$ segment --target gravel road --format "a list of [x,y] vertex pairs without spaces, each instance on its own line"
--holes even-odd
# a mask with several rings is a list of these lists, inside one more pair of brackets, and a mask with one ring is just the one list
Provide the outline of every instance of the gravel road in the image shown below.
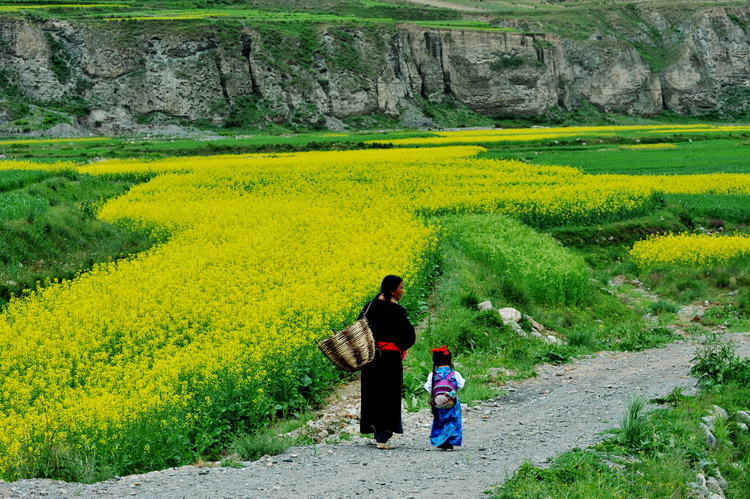
[[[458,490],[461,497],[482,497],[488,489],[511,475],[526,460],[539,466],[551,457],[575,447],[586,447],[598,441],[600,432],[618,426],[630,397],[638,394],[650,399],[667,395],[676,387],[693,388],[696,380],[688,375],[691,361],[700,345],[696,339],[688,338],[658,348],[636,353],[620,352],[601,353],[564,365],[546,365],[539,368],[535,379],[506,384],[500,397],[464,411],[464,446],[453,452],[445,452],[431,448],[427,439],[431,417],[427,410],[404,414],[405,435],[395,437],[396,450],[378,450],[366,439],[356,437],[335,445],[324,444],[292,448],[283,454],[245,463],[243,468],[203,467],[187,466],[139,475],[128,476],[88,485],[39,480],[23,480],[11,483],[0,482],[0,497],[43,497],[242,498],[270,497],[343,498],[367,496],[385,498],[429,498],[454,496]],[[750,357],[750,333],[725,335],[735,341],[738,355]],[[451,486],[444,487],[433,477],[450,474]]]

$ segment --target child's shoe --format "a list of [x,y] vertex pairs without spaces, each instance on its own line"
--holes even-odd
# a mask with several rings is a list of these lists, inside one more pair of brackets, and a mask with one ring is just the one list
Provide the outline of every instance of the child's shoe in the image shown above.
[[454,447],[452,444],[446,442],[438,446],[439,449],[446,451],[453,451]]
[[396,445],[392,443],[388,442],[377,442],[376,445],[377,449],[384,450],[391,450],[396,448]]

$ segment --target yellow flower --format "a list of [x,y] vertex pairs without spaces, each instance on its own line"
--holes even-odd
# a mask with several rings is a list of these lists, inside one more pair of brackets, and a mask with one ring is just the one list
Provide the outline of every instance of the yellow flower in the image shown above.
[[[133,437],[136,428],[164,436],[195,434],[212,412],[244,400],[248,411],[259,410],[280,388],[295,383],[298,369],[323,363],[314,342],[329,333],[331,326],[353,318],[386,274],[401,274],[408,282],[424,272],[438,246],[441,229],[424,221],[434,214],[497,212],[540,223],[590,219],[644,209],[655,192],[750,192],[750,175],[729,175],[666,177],[589,176],[574,168],[550,166],[536,167],[519,162],[479,159],[480,146],[248,155],[109,161],[77,167],[80,172],[97,175],[141,175],[152,179],[101,206],[100,217],[107,222],[156,233],[162,242],[147,252],[96,266],[71,280],[56,281],[11,302],[0,315],[0,449],[0,471],[10,477],[21,463],[58,446],[102,442],[99,453],[141,448],[144,442]],[[0,169],[76,168],[70,163],[47,165],[2,160]],[[389,251],[392,238],[399,237],[399,252]],[[578,135],[586,130],[566,129]]]

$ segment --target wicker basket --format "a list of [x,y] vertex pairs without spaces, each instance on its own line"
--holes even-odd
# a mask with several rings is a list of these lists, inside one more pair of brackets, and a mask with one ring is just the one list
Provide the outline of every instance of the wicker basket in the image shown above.
[[375,353],[375,342],[367,319],[363,317],[351,325],[333,335],[318,342],[318,347],[326,357],[338,367],[348,372],[353,372],[359,370],[373,360]]

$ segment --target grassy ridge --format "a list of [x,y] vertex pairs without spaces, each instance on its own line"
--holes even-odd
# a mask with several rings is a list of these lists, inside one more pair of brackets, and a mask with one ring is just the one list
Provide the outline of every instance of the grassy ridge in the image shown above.
[[725,221],[743,224],[750,224],[750,196],[742,195],[705,195],[697,194],[687,195],[672,194],[665,196],[666,202],[681,206],[684,209],[688,209],[696,216],[706,219],[707,228],[714,228],[723,227]]
[[116,181],[78,174],[71,171],[60,174],[38,171],[12,171],[0,171],[0,186],[24,186],[13,191],[0,193],[0,308],[14,295],[19,295],[26,289],[34,289],[38,281],[59,278],[72,278],[79,270],[89,268],[96,263],[142,251],[154,243],[144,235],[123,230],[96,219],[95,207],[104,200],[125,193],[133,183],[120,180]]
[[[518,295],[515,301],[545,305],[578,305],[586,301],[590,294],[587,268],[583,259],[564,250],[557,241],[545,234],[541,234],[511,218],[497,215],[475,215],[442,218],[441,222],[446,228],[452,239],[468,256],[485,261],[495,274],[503,277],[503,285],[507,291]],[[526,289],[521,291],[521,282]]]
[[[431,316],[426,329],[407,358],[407,370],[404,383],[407,405],[417,409],[425,405],[421,384],[431,366],[429,349],[444,344],[457,354],[456,358],[462,372],[471,382],[462,393],[462,400],[466,403],[496,395],[494,389],[508,379],[519,379],[534,375],[534,366],[543,362],[564,363],[576,356],[604,349],[638,350],[671,341],[674,337],[668,329],[647,324],[638,310],[628,306],[614,296],[601,291],[600,287],[589,279],[589,270],[578,253],[562,247],[549,237],[502,215],[467,215],[441,218],[440,222],[446,229],[443,240],[441,273],[436,280],[434,293],[430,300]],[[513,307],[542,324],[564,342],[556,344],[532,337],[523,337],[504,324],[495,311],[479,312],[477,303],[488,300],[497,308]],[[579,276],[575,283],[578,293],[567,303],[550,300],[543,284],[554,286],[557,279],[561,284],[569,280],[569,274]],[[528,334],[534,330],[531,323],[524,318],[520,324]]]

